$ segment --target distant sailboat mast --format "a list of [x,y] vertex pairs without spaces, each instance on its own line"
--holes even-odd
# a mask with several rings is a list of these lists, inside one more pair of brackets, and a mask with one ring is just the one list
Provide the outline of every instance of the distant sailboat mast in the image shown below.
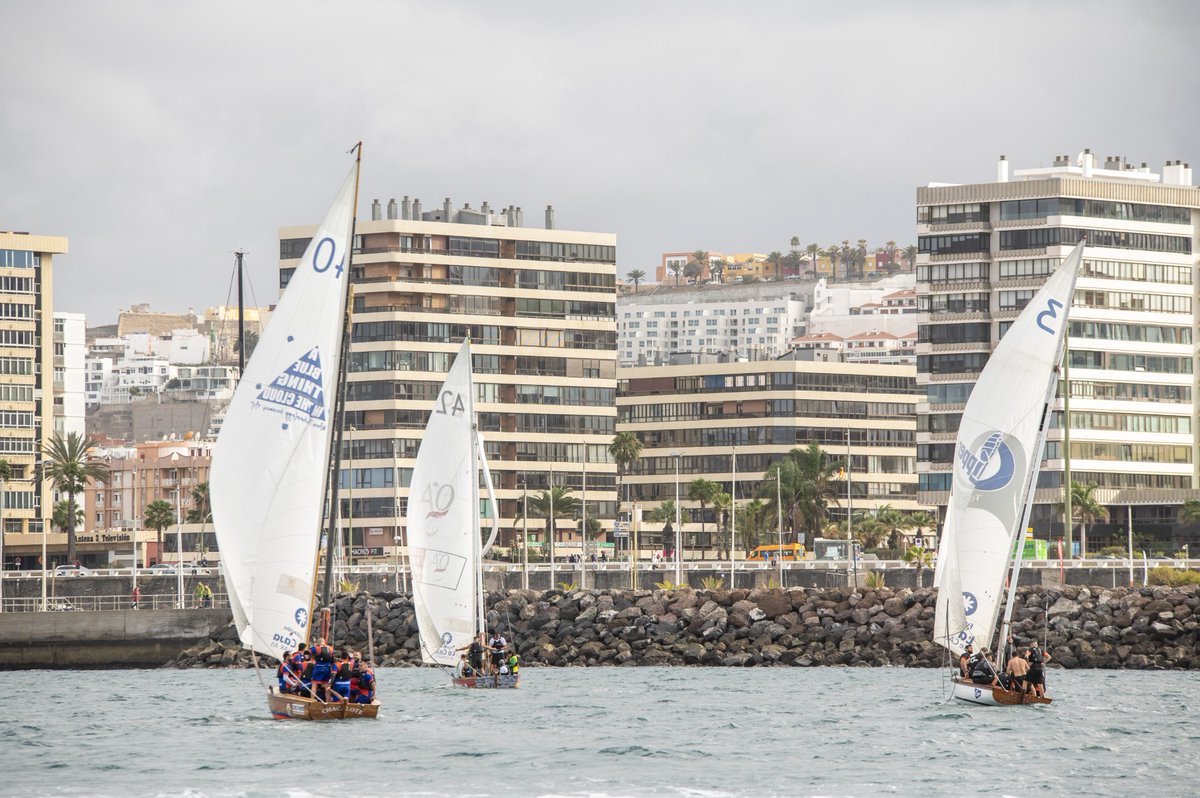
[[[357,222],[357,205],[359,189],[359,168],[361,163],[362,145],[361,141],[354,146],[357,151],[351,227],[346,259],[346,288],[344,294],[344,316],[336,385],[336,395],[333,414],[329,421],[334,427],[331,463],[329,467],[328,489],[329,495],[329,519],[321,606],[329,606],[333,577],[332,571],[335,542],[339,537],[340,513],[339,497],[341,456],[344,426],[346,382],[346,373],[352,328],[351,321],[352,295],[352,271],[353,253]],[[320,552],[318,545],[316,556],[319,563]],[[350,529],[350,545],[354,545]],[[353,473],[348,477],[353,480]]]

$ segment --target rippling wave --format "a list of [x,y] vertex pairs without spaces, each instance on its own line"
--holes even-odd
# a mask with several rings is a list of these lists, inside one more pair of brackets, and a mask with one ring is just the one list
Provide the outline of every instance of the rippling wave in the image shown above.
[[[226,798],[337,796],[540,796],[554,798],[807,796],[1052,795],[1194,795],[1193,760],[1200,738],[1189,708],[1200,705],[1200,682],[1190,673],[1052,671],[1053,706],[990,708],[948,702],[942,674],[930,670],[868,669],[525,668],[520,691],[453,690],[438,670],[397,669],[380,672],[382,711],[377,721],[314,723],[272,720],[252,671],[0,672],[6,722],[0,729],[0,795]],[[38,684],[37,702],[14,699]]]

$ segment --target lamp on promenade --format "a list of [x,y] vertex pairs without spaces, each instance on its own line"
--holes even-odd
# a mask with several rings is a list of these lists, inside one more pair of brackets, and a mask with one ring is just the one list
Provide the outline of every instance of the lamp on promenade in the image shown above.
[[670,454],[675,460],[675,560],[675,585],[682,585],[681,544],[681,521],[680,494],[680,459],[683,453],[677,451]]
[[402,536],[399,509],[400,471],[398,463],[399,459],[400,439],[396,437],[393,441],[393,448],[394,462],[393,467],[394,495],[393,500],[394,522],[395,569],[396,589],[401,593],[406,592],[406,580],[402,580],[400,564],[400,552],[402,541]]
[[735,578],[735,558],[737,491],[737,474],[736,445],[732,447],[732,480],[731,513],[732,524],[731,531],[731,538],[729,542],[730,548],[729,554],[730,558],[730,590],[736,589]]
[[182,540],[181,497],[180,493],[182,484],[179,474],[178,464],[180,460],[179,452],[174,452],[170,457],[175,475],[177,558],[176,566],[177,580],[177,609],[185,609],[183,586],[183,554]]

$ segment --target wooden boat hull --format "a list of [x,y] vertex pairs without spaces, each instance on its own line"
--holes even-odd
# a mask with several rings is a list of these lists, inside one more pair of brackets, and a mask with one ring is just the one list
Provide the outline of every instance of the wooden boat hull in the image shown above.
[[274,693],[269,694],[269,708],[273,717],[277,719],[326,720],[365,718],[376,718],[380,707],[378,700],[366,705],[349,702],[329,702],[323,703],[315,699],[294,695]]
[[504,674],[462,677],[454,677],[452,681],[453,686],[477,689],[520,688],[520,679],[519,674]]
[[1026,704],[1052,704],[1052,699],[1014,691],[1009,691],[997,686],[981,685],[955,677],[953,681],[953,697],[966,702],[987,706],[1012,706]]

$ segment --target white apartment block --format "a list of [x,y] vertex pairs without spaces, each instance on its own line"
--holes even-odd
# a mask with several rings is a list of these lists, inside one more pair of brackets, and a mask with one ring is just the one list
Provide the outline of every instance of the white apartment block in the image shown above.
[[812,286],[766,283],[737,286],[709,286],[622,296],[618,302],[618,358],[622,366],[666,363],[678,355],[709,355],[732,361],[773,359],[787,352],[790,341],[805,332],[805,320],[810,306]]
[[[1195,353],[1194,274],[1200,224],[1200,190],[1193,186],[1191,167],[1175,160],[1156,173],[1112,156],[1101,163],[1087,150],[1077,158],[1057,156],[1050,167],[1014,171],[1002,156],[995,182],[960,185],[934,184],[917,189],[919,335],[917,381],[925,395],[918,411],[919,498],[924,504],[946,504],[956,433],[964,404],[994,345],[1047,276],[1079,240],[1088,240],[1069,325],[1069,462],[1072,482],[1097,484],[1096,497],[1110,508],[1111,521],[1089,534],[1091,547],[1124,542],[1131,511],[1135,529],[1168,528],[1181,501],[1196,495]],[[1061,390],[1046,447],[1032,521],[1039,536],[1060,536],[1065,459]]]
[[53,384],[54,390],[54,432],[64,437],[71,433],[85,436],[85,369],[86,347],[86,320],[84,314],[56,312],[53,314],[54,336]]

